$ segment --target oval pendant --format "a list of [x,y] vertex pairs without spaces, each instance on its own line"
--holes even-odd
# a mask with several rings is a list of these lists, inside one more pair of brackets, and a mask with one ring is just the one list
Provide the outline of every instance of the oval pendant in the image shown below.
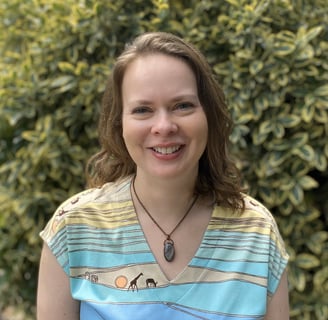
[[174,241],[168,238],[164,242],[164,256],[166,260],[166,261],[171,262],[174,258],[175,254]]

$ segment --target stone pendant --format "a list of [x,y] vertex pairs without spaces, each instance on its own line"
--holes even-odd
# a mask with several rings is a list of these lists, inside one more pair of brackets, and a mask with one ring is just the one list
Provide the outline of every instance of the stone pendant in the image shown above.
[[166,261],[170,262],[173,261],[175,254],[174,241],[168,237],[164,242],[164,256],[166,260]]

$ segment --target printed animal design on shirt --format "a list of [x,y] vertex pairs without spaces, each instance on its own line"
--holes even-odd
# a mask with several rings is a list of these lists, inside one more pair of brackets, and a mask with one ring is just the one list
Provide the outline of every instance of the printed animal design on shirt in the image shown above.
[[150,278],[146,279],[146,285],[148,288],[151,287],[156,287],[157,283],[153,278]]
[[98,276],[95,274],[89,273],[91,272],[85,272],[85,276],[84,274],[85,279],[90,281],[94,283],[97,283],[98,281]]
[[63,216],[66,212],[63,208],[61,208],[58,213],[59,216]]
[[75,204],[79,201],[79,197],[77,197],[71,200],[71,204]]
[[139,275],[132,280],[130,282],[130,286],[129,284],[128,290],[132,289],[130,290],[134,291],[136,288],[137,292],[138,290],[137,282],[140,277],[143,276],[143,273],[140,273]]

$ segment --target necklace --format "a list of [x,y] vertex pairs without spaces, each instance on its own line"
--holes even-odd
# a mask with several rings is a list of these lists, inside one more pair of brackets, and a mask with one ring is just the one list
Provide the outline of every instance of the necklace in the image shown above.
[[169,262],[173,261],[175,254],[174,242],[171,238],[171,236],[184,220],[192,209],[198,198],[196,195],[191,204],[184,215],[170,233],[166,233],[163,229],[157,222],[146,208],[138,196],[135,189],[135,176],[132,182],[132,183],[132,185],[133,191],[139,203],[148,216],[161,231],[166,237],[163,244],[164,246],[163,250],[164,258]]

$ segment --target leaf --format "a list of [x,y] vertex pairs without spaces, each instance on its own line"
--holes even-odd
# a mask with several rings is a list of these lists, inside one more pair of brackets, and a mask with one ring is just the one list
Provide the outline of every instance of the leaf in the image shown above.
[[269,142],[268,145],[268,149],[271,150],[281,151],[288,150],[290,149],[292,145],[290,141],[286,140],[288,139],[283,140],[276,138],[275,139]]
[[302,176],[304,177],[300,177],[298,181],[299,185],[305,190],[309,190],[315,188],[317,188],[319,185],[317,181],[311,177],[309,176]]
[[316,100],[316,97],[314,96],[312,90],[310,93],[306,94],[306,95],[304,99],[305,103],[303,109],[304,107],[307,108],[314,104]]
[[272,151],[274,152],[270,152],[270,154],[268,158],[268,164],[273,167],[277,167],[281,165],[286,159],[286,154],[285,152],[277,151]]
[[[276,194],[276,205],[279,206],[283,203],[288,199],[288,192],[287,192],[284,190],[274,188],[277,190],[275,190]],[[286,221],[283,222],[286,223]]]
[[277,179],[277,186],[274,187],[279,188],[279,190],[286,191],[290,191],[295,185],[295,180],[288,174],[286,174],[282,173],[281,177],[278,181]]
[[[320,141],[321,137],[325,136],[325,130],[323,126],[319,125],[320,126],[313,127],[313,130],[309,130],[309,137],[311,141],[315,141],[319,139]],[[320,151],[317,147],[316,149],[316,154],[319,150],[320,153]]]
[[278,56],[285,56],[290,54],[294,51],[296,47],[295,42],[295,35],[294,33],[287,30],[283,30],[276,35],[273,49],[273,53]]
[[327,320],[328,318],[328,305],[324,304],[316,304],[315,309],[316,320]]
[[299,132],[295,134],[289,139],[289,140],[291,144],[294,148],[297,147],[302,146],[307,143],[307,142],[309,139],[309,134],[306,132]]
[[277,78],[276,80],[278,84],[282,87],[286,87],[288,84],[289,80],[289,76],[285,74],[280,74]]
[[304,145],[296,149],[293,149],[292,152],[295,155],[299,156],[300,158],[309,162],[311,162],[314,160],[315,154],[315,153],[312,147],[308,145]]
[[320,217],[320,212],[317,208],[313,206],[314,207],[308,207],[307,209],[303,210],[302,215],[302,222],[305,222],[303,223],[314,221]]
[[253,114],[251,113],[244,113],[240,115],[239,115],[236,120],[235,123],[238,124],[245,124],[252,120],[253,120]]
[[259,134],[262,135],[266,135],[271,132],[272,132],[273,128],[273,124],[272,121],[268,120],[265,121],[260,124],[259,130]]
[[259,194],[260,196],[268,206],[273,205],[275,202],[275,195],[272,189],[267,187],[261,186],[259,188]]
[[276,138],[281,139],[285,134],[285,130],[284,126],[280,125],[282,124],[276,123],[274,127],[274,128],[273,132]]
[[307,31],[303,37],[302,35],[302,39],[303,39],[307,42],[309,42],[315,38],[320,34],[323,29],[323,26],[316,26],[318,27],[314,27]]
[[23,131],[22,134],[22,138],[30,142],[38,142],[40,138],[40,136],[39,132],[35,131]]
[[1,117],[0,120],[0,142],[2,138],[3,139],[10,139],[10,141],[14,132],[14,127],[10,125],[10,123],[7,118],[3,117]]
[[303,120],[307,123],[311,122],[312,121],[314,117],[315,109],[313,105],[312,105],[308,107],[304,106],[303,107],[301,110],[301,116]]
[[310,249],[309,250],[315,254],[319,255],[322,251],[323,249],[323,245],[320,243],[316,243],[310,240],[306,242],[306,246]]
[[58,88],[58,92],[61,93],[63,93],[69,91],[74,88],[75,88],[77,84],[74,80],[74,82],[67,83],[67,84],[62,86]]
[[296,206],[300,204],[303,201],[304,197],[304,193],[302,188],[297,184],[295,184],[293,188],[290,191],[289,198],[292,203]]
[[273,92],[275,93],[271,93],[268,95],[269,105],[273,107],[280,107],[283,101],[283,96],[279,93],[281,92]]
[[295,60],[298,61],[302,61],[306,60],[313,59],[313,58],[315,54],[313,47],[311,45],[307,45],[306,47],[301,50],[301,51],[297,53]]
[[253,76],[260,72],[263,68],[263,62],[259,60],[256,60],[252,62],[249,69],[251,75],[253,75]]
[[296,126],[301,122],[301,118],[299,116],[295,115],[282,115],[277,118],[277,122],[284,126],[286,128],[292,128]]
[[306,277],[304,271],[292,264],[288,273],[288,276],[290,284],[298,290],[298,291],[303,292],[305,288],[306,284]]
[[328,123],[328,112],[326,110],[318,109],[316,107],[314,117],[315,121],[321,123],[325,124]]
[[[293,232],[295,225],[295,221],[290,217],[288,217],[284,222],[279,225],[279,228],[284,238],[285,237],[290,237],[291,233]],[[288,252],[290,256],[291,261],[293,257],[289,249]],[[284,215],[286,215],[285,212]]]
[[327,159],[323,153],[321,152],[316,152],[315,155],[315,166],[318,170],[323,172],[326,171],[328,165],[327,163]]
[[278,56],[286,56],[291,54],[295,49],[295,45],[294,45],[290,43],[279,43],[275,44],[273,53]]
[[261,96],[255,99],[255,106],[257,110],[266,110],[269,106],[269,102],[268,98],[264,95],[261,95]]
[[236,7],[239,7],[240,5],[240,1],[236,0],[224,0],[227,2]]
[[326,85],[323,85],[315,89],[313,94],[315,95],[313,96],[326,97],[328,96],[328,84],[324,84]]
[[323,243],[328,240],[328,231],[319,231],[317,232],[316,232],[311,236],[311,240],[312,238],[314,242],[321,242]]
[[299,159],[295,159],[295,160],[292,164],[291,170],[291,174],[295,176],[302,176],[306,175],[309,171],[309,166],[303,161]]
[[323,268],[316,272],[313,278],[313,282],[316,288],[322,286],[323,283],[328,280],[328,266],[324,266]]
[[319,231],[319,232],[314,233],[306,243],[307,247],[314,253],[317,255],[321,254],[322,251],[324,246],[324,242],[328,239],[328,232],[323,231]]
[[302,253],[298,255],[297,254],[295,261],[295,263],[299,268],[309,270],[307,269],[312,269],[320,265],[320,260],[315,256],[311,254],[306,253]]
[[258,131],[254,131],[252,135],[253,143],[255,145],[261,145],[267,138],[268,134],[266,133],[261,133],[261,135]]
[[226,63],[218,63],[214,65],[213,69],[216,74],[225,76],[229,76],[231,72],[230,68],[228,67]]
[[50,86],[51,87],[53,88],[62,87],[66,85],[67,85],[74,80],[74,77],[72,76],[66,75],[68,76],[62,76],[58,77],[51,81]]
[[75,68],[73,64],[70,63],[65,61],[62,61],[58,63],[58,66],[61,71],[65,73],[67,72],[71,72],[74,73]]

